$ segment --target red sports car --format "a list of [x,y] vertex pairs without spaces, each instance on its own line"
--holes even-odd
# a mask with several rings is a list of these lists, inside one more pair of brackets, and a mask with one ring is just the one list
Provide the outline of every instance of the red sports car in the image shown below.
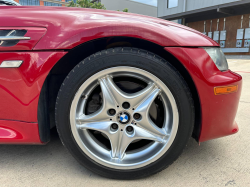
[[242,87],[242,80],[241,76],[229,70],[226,58],[217,43],[208,37],[190,28],[164,20],[133,14],[110,11],[76,8],[50,7],[0,6],[0,144],[47,144],[50,139],[50,129],[56,126],[62,142],[72,155],[84,166],[90,170],[106,177],[120,179],[134,179],[148,176],[163,170],[179,157],[191,136],[200,142],[236,133],[238,129],[235,119]]

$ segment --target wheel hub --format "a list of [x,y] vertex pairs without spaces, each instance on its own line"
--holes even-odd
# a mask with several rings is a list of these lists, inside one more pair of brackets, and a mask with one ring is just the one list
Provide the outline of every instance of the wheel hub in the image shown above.
[[122,112],[117,115],[118,121],[122,124],[128,124],[130,120],[130,116],[129,113],[125,112]]

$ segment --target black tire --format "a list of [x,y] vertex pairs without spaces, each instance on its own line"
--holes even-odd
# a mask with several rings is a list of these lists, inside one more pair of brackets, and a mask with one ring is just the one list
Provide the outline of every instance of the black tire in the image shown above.
[[[61,140],[63,144],[76,159],[82,165],[93,172],[108,178],[119,179],[136,179],[146,177],[161,171],[174,162],[180,155],[187,144],[192,132],[194,124],[194,106],[191,93],[186,83],[183,78],[179,73],[172,65],[162,58],[147,51],[134,48],[115,48],[111,49],[105,50],[92,55],[81,62],[68,74],[61,87],[57,98],[55,114],[57,129]],[[76,142],[72,134],[69,117],[71,103],[76,92],[85,80],[101,70],[116,66],[127,66],[136,67],[147,71],[153,74],[163,81],[172,93],[176,101],[179,113],[179,124],[177,134],[171,146],[165,154],[156,161],[148,165],[141,168],[130,170],[119,170],[100,165],[88,157],[80,148]]]

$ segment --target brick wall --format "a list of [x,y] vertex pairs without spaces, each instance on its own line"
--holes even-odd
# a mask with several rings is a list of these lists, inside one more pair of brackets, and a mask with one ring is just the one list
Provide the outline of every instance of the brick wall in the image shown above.
[[[243,15],[238,15],[236,16],[226,17],[226,22],[225,29],[227,32],[225,47],[226,48],[236,48],[236,41],[237,29],[240,29],[241,27],[241,16]],[[192,22],[188,23],[188,26],[201,32],[204,32],[204,22],[205,21],[206,21],[206,33],[210,32],[210,30],[211,20],[206,20],[202,21],[196,22]],[[249,28],[249,16],[250,14],[244,14],[243,24],[242,28]],[[216,31],[217,27],[217,20],[219,19],[213,19],[212,22],[212,27],[211,32]],[[223,30],[224,22],[224,18],[220,18],[219,21],[219,25],[218,30],[221,31]],[[226,55],[250,55],[250,53],[229,53]],[[243,45],[241,46],[244,46],[244,42]]]

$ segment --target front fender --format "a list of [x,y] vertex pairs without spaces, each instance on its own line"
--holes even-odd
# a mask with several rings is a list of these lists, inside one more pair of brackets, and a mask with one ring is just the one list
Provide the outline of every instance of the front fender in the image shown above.
[[[53,30],[53,32],[48,32],[40,41],[35,48],[35,50],[50,49],[71,49],[81,44],[95,39],[109,37],[131,37],[146,40],[154,43],[164,47],[169,46],[173,47],[184,46],[218,46],[218,44],[202,35],[197,33],[174,26],[168,26],[156,23],[148,22],[143,22],[136,20],[118,20],[117,18],[113,18],[113,20],[107,19],[103,16],[99,16],[102,21],[94,19],[90,17],[79,25],[74,22],[67,26],[68,30],[63,30],[62,27],[54,28],[52,29],[48,28],[48,31]],[[56,35],[61,36],[60,40],[55,41],[51,40]]]
[[44,36],[34,48],[34,50],[40,50],[71,49],[83,43],[91,40],[100,38],[121,36],[126,37],[132,37],[146,40],[165,47],[190,46],[190,47],[207,46],[219,46],[216,42],[199,32],[187,27],[175,23],[160,19],[128,13],[122,13],[115,11],[62,7],[33,7],[29,6],[17,7],[12,7],[0,7],[1,27],[11,27],[15,26],[28,27],[36,27],[47,28],[47,32]]
[[[213,61],[207,53],[203,48],[179,48],[177,47],[173,48],[165,48],[165,50],[169,52],[177,58],[184,66],[189,73],[193,80],[197,90],[199,96],[201,112],[201,122],[200,127],[199,142],[203,142],[209,140],[229,135],[235,134],[238,130],[238,126],[235,120],[236,113],[237,111],[241,93],[242,85],[242,77],[239,75],[229,70],[222,72],[217,68]],[[238,85],[238,91],[233,93],[222,95],[215,95],[214,90],[215,87],[226,86],[231,85]]]

